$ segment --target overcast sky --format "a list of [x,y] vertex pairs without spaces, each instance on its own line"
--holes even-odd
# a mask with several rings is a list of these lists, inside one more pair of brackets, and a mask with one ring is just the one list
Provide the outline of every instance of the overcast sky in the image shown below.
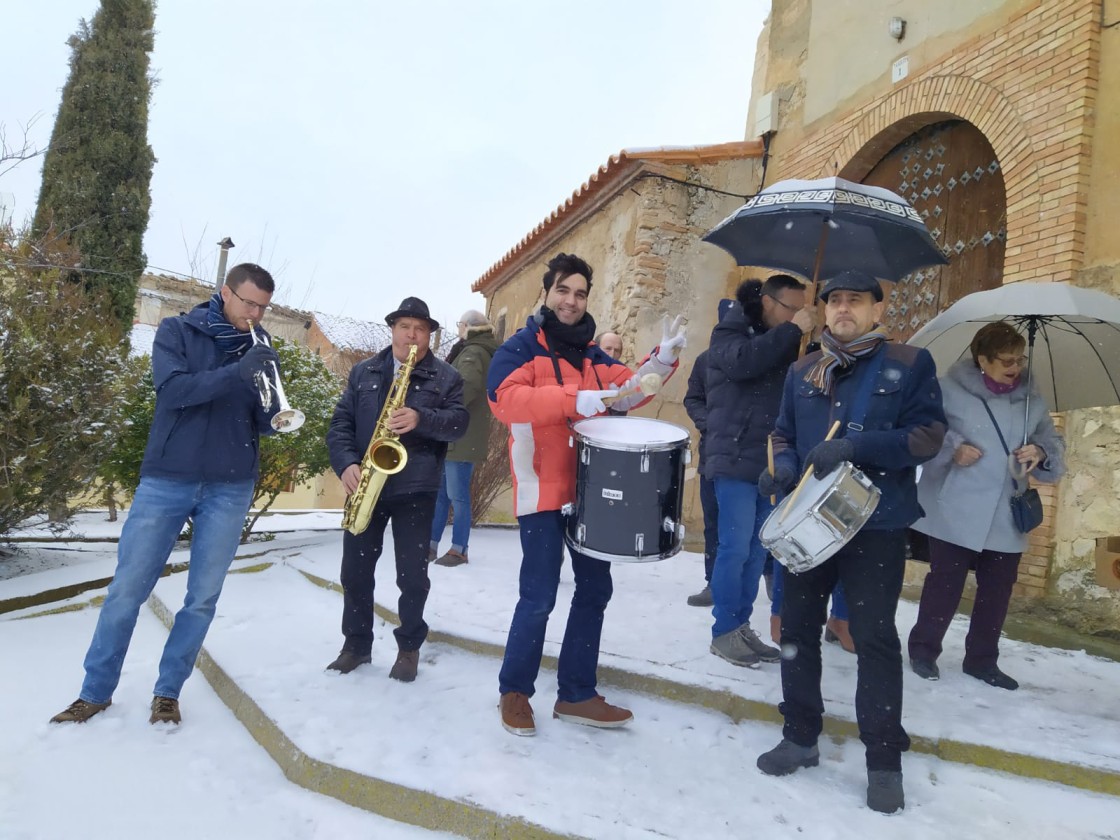
[[[622,148],[715,143],[743,139],[757,37],[770,0],[431,0],[425,3],[336,1],[313,4],[286,0],[164,0],[157,8],[149,138],[158,159],[152,181],[152,211],[145,247],[151,269],[214,278],[218,240],[228,235],[237,243],[229,262],[259,261],[277,276],[279,303],[378,321],[410,293],[426,298],[436,318],[451,324],[466,309],[485,303],[469,286],[609,159]],[[6,3],[0,41],[0,117],[11,145],[30,121],[32,142],[47,143],[68,69],[67,37],[98,8],[97,0],[51,0],[45,3]],[[0,177],[0,192],[13,196],[16,223],[33,213],[41,159]]]

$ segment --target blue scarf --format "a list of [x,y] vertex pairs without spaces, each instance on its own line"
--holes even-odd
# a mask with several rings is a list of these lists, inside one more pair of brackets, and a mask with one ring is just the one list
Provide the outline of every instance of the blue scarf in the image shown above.
[[220,293],[216,293],[210,298],[207,316],[207,328],[211,336],[221,349],[228,354],[238,354],[244,352],[253,344],[251,333],[238,331],[224,316],[222,299]]

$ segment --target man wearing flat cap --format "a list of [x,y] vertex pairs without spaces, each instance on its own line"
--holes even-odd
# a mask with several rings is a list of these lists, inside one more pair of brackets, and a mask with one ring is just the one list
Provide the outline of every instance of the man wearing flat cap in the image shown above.
[[380,494],[367,529],[357,535],[344,531],[341,581],[344,591],[343,648],[327,669],[345,674],[371,661],[374,617],[374,572],[382,550],[385,527],[392,521],[400,624],[394,631],[399,652],[388,676],[407,683],[416,679],[420,648],[429,631],[422,615],[430,587],[427,566],[429,536],[448,443],[463,437],[470,419],[463,401],[463,383],[459,373],[429,351],[431,335],[440,325],[431,317],[426,302],[410,296],[385,318],[392,335],[390,346],[354,366],[334,412],[327,437],[332,466],[350,495],[358,487],[363,459],[391,387],[414,344],[416,354],[403,407],[393,410],[386,423],[407,451],[407,463],[401,471],[389,476]]
[[[785,574],[781,622],[784,735],[780,745],[759,757],[756,765],[768,775],[784,775],[819,764],[817,741],[822,728],[821,637],[829,595],[838,581],[843,584],[850,608],[850,627],[858,660],[856,713],[868,771],[867,806],[888,814],[904,808],[900,755],[911,745],[901,722],[903,657],[894,618],[904,576],[906,528],[921,516],[915,485],[916,467],[938,453],[947,427],[934,363],[927,350],[890,342],[880,323],[883,295],[879,280],[862,272],[846,271],[828,280],[819,298],[826,304],[822,348],[790,366],[774,435],[775,469],[761,473],[759,495],[788,493],[806,468],[822,479],[844,462],[851,462],[881,491],[881,499],[868,521],[836,554],[806,572]],[[835,420],[841,427],[832,439],[824,440]]]

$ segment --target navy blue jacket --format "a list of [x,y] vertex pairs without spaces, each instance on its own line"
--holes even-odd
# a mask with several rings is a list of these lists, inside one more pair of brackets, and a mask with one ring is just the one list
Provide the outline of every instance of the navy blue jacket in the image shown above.
[[269,419],[279,408],[275,399],[269,413],[262,410],[257,387],[240,379],[238,363],[244,354],[228,354],[220,349],[206,329],[208,302],[183,315],[163,319],[156,333],[152,354],[152,368],[157,397],[154,414],[140,475],[187,481],[231,482],[258,478],[260,434],[274,434]]
[[[463,380],[458,372],[429,351],[414,367],[405,399],[405,407],[418,410],[419,422],[416,428],[399,437],[409,456],[405,468],[388,478],[380,497],[386,498],[420,492],[437,492],[442,478],[444,462],[449,442],[457,440],[466,433],[471,418],[463,402]],[[350,465],[361,464],[394,377],[394,365],[391,346],[353,366],[345,390],[337,403],[326,438],[333,470],[340,476]]]
[[751,322],[739,304],[735,303],[712,332],[708,353],[706,387],[707,411],[703,473],[707,479],[728,478],[757,483],[760,474],[767,465],[767,439],[774,426],[781,400],[783,383],[788,366],[797,359],[802,333],[795,324],[787,322],[768,330],[761,324]]
[[940,450],[947,429],[940,388],[933,359],[925,349],[887,342],[877,352],[886,354],[871,392],[861,432],[848,428],[848,413],[859,383],[874,356],[861,359],[845,374],[838,375],[830,397],[804,380],[806,372],[821,356],[820,351],[808,355],[788,369],[774,440],[776,468],[787,467],[799,476],[809,450],[824,439],[834,420],[843,423],[835,438],[846,437],[853,445],[853,463],[882,491],[879,503],[864,529],[885,530],[907,527],[923,515],[916,493],[916,466],[934,457]]
[[698,448],[699,464],[698,474],[704,476],[704,462],[706,450],[706,443],[707,420],[708,415],[706,397],[707,357],[709,352],[705,349],[696,357],[688,379],[686,393],[683,400],[683,405],[699,434]]

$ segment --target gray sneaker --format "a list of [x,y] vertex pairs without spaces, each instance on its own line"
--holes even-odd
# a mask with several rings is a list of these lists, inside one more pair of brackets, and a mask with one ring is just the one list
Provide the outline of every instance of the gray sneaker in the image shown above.
[[737,632],[741,635],[745,644],[757,658],[760,662],[772,663],[780,661],[780,649],[766,644],[748,624],[744,624],[739,627]]
[[904,809],[905,803],[903,784],[903,779],[901,771],[878,771],[868,770],[867,805],[873,810],[886,814],[891,814]]
[[746,667],[757,667],[760,661],[758,656],[753,652],[744,639],[742,634],[737,629],[716,637],[711,641],[710,652],[735,665]]
[[773,776],[783,776],[788,775],[802,768],[813,767],[819,765],[819,751],[817,745],[805,747],[783,738],[781,742],[773,749],[759,756],[755,764],[763,773]]

